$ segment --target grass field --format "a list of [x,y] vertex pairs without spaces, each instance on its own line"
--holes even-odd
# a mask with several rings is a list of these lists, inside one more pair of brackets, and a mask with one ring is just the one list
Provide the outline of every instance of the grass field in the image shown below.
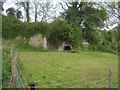
[[118,56],[114,54],[109,53],[95,52],[86,52],[76,53],[58,52],[20,52],[17,54],[19,54],[22,65],[23,65],[21,71],[23,75],[23,79],[24,79],[26,84],[27,83],[34,81],[39,83],[39,87],[42,88],[56,88],[60,87],[61,88],[65,87],[78,88],[99,88],[108,87],[108,70],[111,69],[112,69],[112,87],[118,87]]

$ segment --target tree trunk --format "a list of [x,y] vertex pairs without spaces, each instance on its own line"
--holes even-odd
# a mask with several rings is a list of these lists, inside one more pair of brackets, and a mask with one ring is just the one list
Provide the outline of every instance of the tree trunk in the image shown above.
[[37,22],[37,6],[35,6],[35,22]]
[[26,2],[26,14],[27,22],[31,21],[30,20],[29,13],[29,2]]

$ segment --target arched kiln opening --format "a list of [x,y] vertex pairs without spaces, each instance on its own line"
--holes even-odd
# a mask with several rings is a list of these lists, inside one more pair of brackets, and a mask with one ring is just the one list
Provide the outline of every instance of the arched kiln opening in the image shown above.
[[66,51],[70,51],[72,48],[69,46],[64,46],[64,50]]

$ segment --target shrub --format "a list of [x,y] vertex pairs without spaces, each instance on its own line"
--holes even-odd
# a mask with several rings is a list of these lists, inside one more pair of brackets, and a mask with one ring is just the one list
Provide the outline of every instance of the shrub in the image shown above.
[[27,40],[31,37],[39,33],[40,33],[44,36],[48,36],[49,32],[48,34],[49,30],[49,24],[46,22],[32,22],[30,23],[27,22],[23,23],[22,29],[23,28],[21,32],[21,36],[26,38]]
[[16,17],[12,16],[3,16],[2,19],[2,37],[8,39],[14,38],[18,36],[20,33],[22,22],[19,21]]
[[50,39],[48,40],[52,40],[51,41],[54,45],[54,46],[58,47],[62,42],[67,42],[65,43],[73,44],[73,43],[75,39],[75,34],[73,29],[67,22],[63,21],[58,21],[51,23],[51,28],[52,26],[51,31],[48,38]]
[[12,58],[10,54],[10,49],[8,48],[3,48],[2,57],[2,87],[6,88],[7,87],[8,87],[11,75],[12,70],[11,67],[11,62]]
[[109,45],[102,45],[98,44],[100,45],[91,45],[88,47],[90,51],[91,50],[96,51],[109,52],[116,54],[119,52],[113,48]]

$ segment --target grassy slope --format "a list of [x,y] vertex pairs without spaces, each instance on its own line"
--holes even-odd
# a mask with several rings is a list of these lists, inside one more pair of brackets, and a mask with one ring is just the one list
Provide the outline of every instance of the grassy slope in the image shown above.
[[[96,88],[103,87],[107,87],[108,85],[108,81],[103,79],[107,79],[108,77],[108,69],[112,69],[112,74],[113,72],[112,79],[112,86],[114,87],[118,87],[118,83],[117,85],[118,79],[118,56],[110,53],[94,52],[89,52],[73,53],[55,52],[19,52],[19,54],[21,61],[23,65],[22,72],[24,76],[24,78],[27,83],[33,81],[35,81],[39,83],[40,87],[45,87],[43,88],[50,87],[86,87],[91,88],[98,87]],[[97,80],[100,80],[98,83]]]

